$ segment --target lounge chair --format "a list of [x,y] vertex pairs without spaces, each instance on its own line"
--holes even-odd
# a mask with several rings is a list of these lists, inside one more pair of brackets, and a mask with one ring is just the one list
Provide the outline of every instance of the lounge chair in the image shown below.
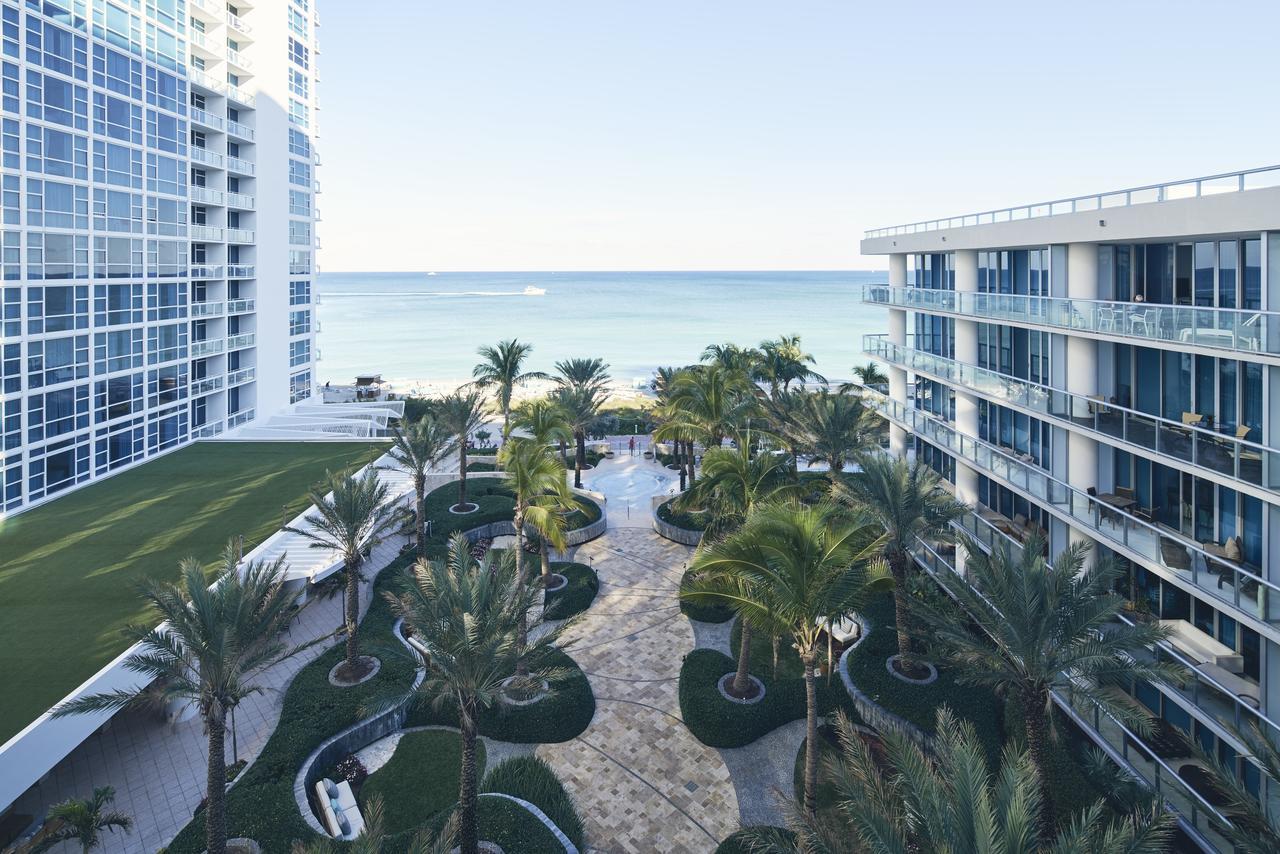
[[326,829],[333,838],[350,841],[358,837],[364,830],[365,825],[350,785],[347,781],[334,782],[326,778],[316,782],[315,789],[317,800],[321,810],[321,817]]

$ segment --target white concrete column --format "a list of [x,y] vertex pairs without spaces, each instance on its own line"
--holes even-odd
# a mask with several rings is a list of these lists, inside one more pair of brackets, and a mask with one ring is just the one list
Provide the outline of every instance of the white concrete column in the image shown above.
[[896,253],[889,255],[889,281],[888,283],[890,287],[905,287],[907,283],[906,278],[907,256],[905,253]]
[[[1098,389],[1098,343],[1094,340],[1073,335],[1067,335],[1065,376],[1067,391],[1077,396],[1072,411],[1073,418],[1091,419],[1093,414],[1087,396],[1096,394]],[[1092,300],[1098,296],[1098,245],[1091,243],[1076,243],[1067,246],[1067,296],[1073,299]],[[1067,455],[1067,478],[1071,486],[1082,491],[1098,487],[1098,441],[1069,429]],[[1071,544],[1085,539],[1094,545],[1086,565],[1092,565],[1096,560],[1096,541],[1086,532],[1071,525],[1069,535]]]
[[[953,255],[955,290],[957,294],[973,293],[977,292],[978,282],[978,263],[976,250],[957,250]],[[957,318],[955,322],[955,356],[956,360],[969,365],[978,365],[977,321]],[[964,309],[963,302],[957,308]]]
[[[905,407],[908,401],[907,394],[907,373],[904,369],[890,365],[888,369],[890,398]],[[901,347],[906,345],[906,310],[890,308],[888,312],[889,318],[888,341]],[[906,287],[906,282],[907,255],[901,252],[889,255],[889,287]],[[890,424],[890,450],[894,456],[902,458],[906,456],[907,444],[907,432],[896,425]]]

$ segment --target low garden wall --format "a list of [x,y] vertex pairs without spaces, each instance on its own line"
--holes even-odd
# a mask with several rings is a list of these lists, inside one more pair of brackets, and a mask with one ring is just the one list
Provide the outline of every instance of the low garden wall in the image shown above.
[[652,497],[652,526],[654,531],[664,538],[687,546],[697,546],[702,540],[703,532],[681,528],[671,524],[659,518],[657,511],[659,506],[669,500],[669,496],[662,495]]
[[862,635],[857,642],[847,648],[840,657],[838,664],[840,677],[859,716],[870,726],[878,730],[891,730],[901,733],[925,750],[932,750],[932,738],[917,726],[879,705],[864,693],[853,683],[848,670],[848,658],[854,651],[870,634],[871,626],[863,621],[862,626]]
[[566,854],[579,854],[579,850],[559,828],[541,809],[531,802],[515,796],[497,792],[480,793],[477,798],[483,798],[487,797],[504,799],[515,803],[529,812],[545,826],[557,839],[564,847]]
[[[603,535],[607,529],[607,515],[602,512],[600,518],[586,526],[565,532],[567,547],[577,546]],[[498,521],[462,532],[468,541],[473,543],[481,539],[493,539],[498,537],[515,535],[515,527],[513,521]]]

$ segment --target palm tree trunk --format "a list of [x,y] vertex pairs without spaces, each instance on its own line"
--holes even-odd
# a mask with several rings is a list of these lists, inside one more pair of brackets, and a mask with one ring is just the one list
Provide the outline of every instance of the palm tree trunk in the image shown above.
[[559,439],[558,443],[562,464],[567,471],[568,468],[568,462],[567,447],[566,443],[563,439]]
[[358,654],[358,644],[356,634],[359,612],[359,577],[360,559],[357,552],[349,557],[346,562],[347,580],[347,586],[345,623],[347,632],[346,645],[346,666],[349,673],[353,673],[356,666]]
[[749,658],[751,633],[749,624],[740,618],[741,632],[737,670],[732,685],[734,693],[739,696],[746,696],[749,684]]
[[416,534],[419,556],[426,558],[425,511],[424,503],[425,499],[425,475],[420,474],[415,476],[414,482],[416,503],[415,504]]
[[907,556],[896,548],[891,550],[888,555],[888,563],[894,582],[894,596],[899,654],[904,669],[908,669],[912,661],[913,648],[909,622],[910,618],[906,596],[907,573],[905,564]]
[[585,443],[585,430],[575,431],[576,446],[575,465],[575,479],[574,486],[577,488],[582,488],[582,482],[581,473],[586,464]]
[[771,677],[776,679],[778,666],[780,641],[780,637],[776,632],[771,637],[772,647],[772,662]]
[[551,578],[549,550],[545,537],[540,539],[540,549],[541,575],[544,587],[550,584]]
[[478,854],[478,837],[476,743],[477,739],[474,702],[469,702],[461,709],[460,724],[462,743],[462,751],[460,773],[459,808],[459,833],[461,854]]
[[801,656],[803,666],[806,698],[806,745],[804,779],[804,812],[812,820],[816,813],[817,759],[818,742],[816,682],[814,675],[815,656],[811,650]]
[[1039,778],[1042,799],[1041,818],[1041,839],[1047,841],[1053,838],[1056,826],[1056,812],[1053,795],[1048,748],[1049,739],[1046,715],[1048,706],[1047,697],[1037,695],[1037,692],[1027,692],[1021,698],[1028,751]]
[[[526,583],[524,568],[524,509],[521,503],[517,508],[514,519],[516,542],[516,563],[518,588],[523,591]],[[527,612],[522,610],[520,616],[517,639],[517,652],[522,655],[527,643]],[[516,675],[522,678],[527,675],[527,666],[522,656],[517,662]]]
[[686,441],[686,459],[689,473],[688,482],[689,487],[692,488],[696,481],[696,465],[694,445],[694,441]]
[[467,465],[466,440],[466,436],[462,436],[459,446],[459,460],[460,464],[459,477],[459,489],[458,510],[464,509],[467,504],[467,475],[466,471]]
[[225,803],[226,772],[225,755],[225,721],[221,709],[209,711],[206,717],[206,724],[208,732],[208,759],[206,787],[205,830],[207,854],[226,854],[226,826]]
[[673,439],[674,461],[679,470],[680,486],[680,492],[686,491],[687,473],[685,465],[685,459],[683,442]]

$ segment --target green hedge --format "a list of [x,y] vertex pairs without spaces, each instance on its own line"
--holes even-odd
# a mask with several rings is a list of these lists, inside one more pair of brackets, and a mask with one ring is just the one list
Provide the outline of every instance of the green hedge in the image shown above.
[[[482,477],[467,479],[468,501],[478,505],[479,509],[469,514],[450,513],[448,509],[457,503],[458,481],[453,481],[436,488],[425,496],[424,505],[431,532],[427,539],[428,551],[436,556],[454,533],[469,530],[496,522],[510,521],[514,518],[515,504],[514,496],[502,478]],[[586,496],[575,496],[579,509],[566,517],[567,530],[574,530],[584,527],[598,520],[603,512],[599,505]]]
[[468,462],[466,471],[470,473],[477,472],[490,472],[498,470],[496,464],[491,462],[477,461],[472,462]]
[[[519,852],[523,854],[564,854],[565,849],[556,836],[531,813],[520,805],[504,799],[494,798],[480,798],[478,802],[478,822],[481,840],[494,842],[508,852]],[[420,829],[412,829],[393,836],[384,837],[382,854],[405,854]],[[437,833],[453,811],[447,810],[439,813],[425,825]]]
[[765,829],[779,829],[787,839],[794,839],[794,834],[791,830],[776,828],[767,828],[767,826],[753,826],[738,830],[722,841],[715,850],[713,854],[755,854],[759,849],[745,839],[748,830]]
[[552,562],[551,570],[564,576],[568,583],[564,588],[544,594],[545,610],[545,618],[554,620],[565,619],[586,610],[593,601],[599,590],[598,576],[592,568],[580,563]]
[[[392,835],[422,827],[425,818],[433,817],[442,810],[452,810],[458,800],[462,743],[460,733],[448,730],[428,730],[404,734],[387,764],[370,775],[359,789],[358,801],[363,811],[372,797],[379,797],[384,805],[385,834]],[[477,773],[482,775],[485,765],[484,741],[477,741],[476,757]]]
[[[721,677],[736,670],[736,661],[717,650],[696,649],[685,657],[679,676],[679,698],[682,720],[698,740],[711,747],[726,748],[745,746],[787,722],[804,718],[806,711],[804,682],[799,678],[782,678],[773,680],[763,673],[753,673],[766,687],[766,696],[759,703],[744,705],[730,702],[720,694],[716,684]],[[843,707],[854,721],[859,719],[841,682],[837,679],[830,684],[823,678],[817,681],[818,713],[823,716]]]
[[707,514],[703,511],[678,511],[672,505],[675,500],[674,498],[659,504],[656,512],[659,519],[678,528],[691,531],[705,532],[710,520]]
[[498,792],[520,798],[537,806],[570,840],[581,851],[584,847],[584,833],[581,819],[571,797],[550,767],[545,761],[534,756],[522,756],[509,759],[497,765],[485,775],[481,788],[481,792]]
[[[702,604],[689,602],[681,598],[679,602],[681,613],[692,620],[709,623],[724,623],[733,618],[734,612],[730,607],[719,604]],[[686,570],[681,581],[681,590],[688,589],[690,582],[690,571]]]

